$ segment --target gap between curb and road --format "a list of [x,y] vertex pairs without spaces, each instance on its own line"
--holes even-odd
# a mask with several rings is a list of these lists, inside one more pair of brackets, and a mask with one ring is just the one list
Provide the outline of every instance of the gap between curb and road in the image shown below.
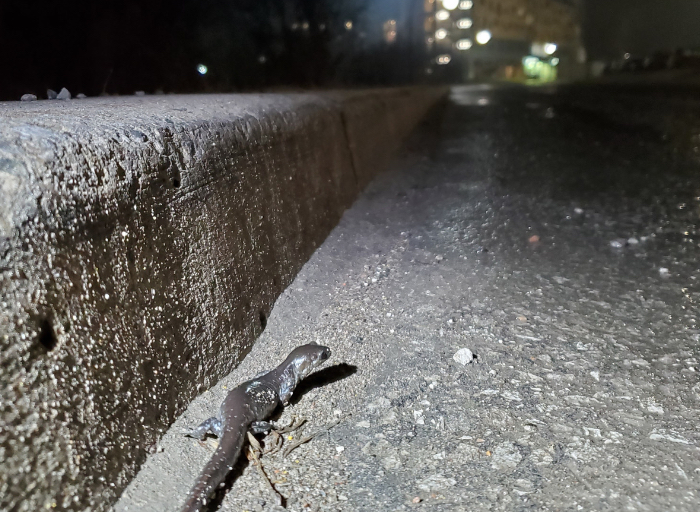
[[392,154],[425,114],[447,94],[445,88],[405,88],[306,94],[216,95],[130,97],[0,104],[0,430],[0,510],[103,510],[114,502],[163,433],[192,398],[232,370],[240,362],[264,328],[274,302],[369,181],[386,166]]

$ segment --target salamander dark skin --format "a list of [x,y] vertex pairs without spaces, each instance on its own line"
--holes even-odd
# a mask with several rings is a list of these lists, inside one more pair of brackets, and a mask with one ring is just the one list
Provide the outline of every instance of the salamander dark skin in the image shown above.
[[294,390],[300,381],[311,373],[330,357],[331,353],[329,347],[313,344],[296,347],[277,368],[243,383],[228,393],[221,406],[218,418],[211,417],[187,435],[202,440],[209,431],[221,439],[214,454],[203,470],[189,494],[182,512],[199,512],[205,509],[212,494],[223,482],[237,461],[249,430],[258,433],[270,430],[273,426],[266,421],[280,404],[286,405],[291,398]]

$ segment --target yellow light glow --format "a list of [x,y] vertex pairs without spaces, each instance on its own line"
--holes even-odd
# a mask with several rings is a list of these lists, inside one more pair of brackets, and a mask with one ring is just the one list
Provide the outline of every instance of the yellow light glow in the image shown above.
[[345,22],[345,27],[347,30],[351,30],[353,28],[353,24],[351,20],[349,20]]
[[472,20],[469,18],[463,18],[459,20],[458,19],[457,24],[458,28],[463,29],[467,29],[472,27]]
[[492,36],[491,32],[488,30],[482,30],[476,34],[476,40],[478,44],[485,45],[491,40]]
[[471,0],[463,0],[459,2],[459,9],[462,10],[468,10],[472,8],[473,6],[473,1]]
[[437,20],[443,21],[448,19],[450,15],[448,11],[443,9],[436,12],[435,16]]
[[436,39],[441,40],[446,38],[448,34],[446,30],[444,29],[438,29],[435,33],[435,35]]
[[438,65],[445,65],[450,63],[451,61],[451,56],[448,54],[442,54],[444,55],[439,55],[436,60]]
[[471,48],[473,44],[471,40],[469,39],[461,39],[456,42],[456,48],[459,50],[467,50]]

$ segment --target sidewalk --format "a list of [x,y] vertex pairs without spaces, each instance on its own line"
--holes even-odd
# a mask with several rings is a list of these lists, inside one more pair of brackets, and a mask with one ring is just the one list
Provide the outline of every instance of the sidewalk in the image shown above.
[[[557,95],[486,88],[456,90],[439,131],[439,145],[425,150],[427,136],[368,188],[278,301],[261,338],[237,370],[197,399],[166,435],[114,510],[176,511],[213,449],[179,433],[215,413],[229,388],[282,360],[294,346],[315,341],[332,347],[331,369],[282,414],[282,424],[295,415],[307,418],[306,434],[342,416],[343,422],[284,457],[265,456],[262,463],[293,511],[664,510],[693,511],[700,500],[700,386],[698,379],[698,246],[685,241],[697,227],[696,203],[679,209],[699,183],[677,179],[660,143],[646,131],[628,133],[566,110]],[[221,510],[275,510],[272,497],[254,466],[246,464],[221,503]],[[461,365],[452,356],[465,347],[477,355],[471,363]]]

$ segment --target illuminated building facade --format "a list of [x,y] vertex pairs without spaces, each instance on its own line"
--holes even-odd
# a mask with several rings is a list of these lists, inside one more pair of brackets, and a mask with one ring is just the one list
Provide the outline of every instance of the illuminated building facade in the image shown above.
[[445,73],[449,66],[460,67],[459,71],[453,70],[448,76],[466,78],[537,78],[544,79],[556,77],[558,71],[571,76],[585,59],[581,38],[580,18],[578,0],[424,0],[426,43],[430,57],[427,73]]

